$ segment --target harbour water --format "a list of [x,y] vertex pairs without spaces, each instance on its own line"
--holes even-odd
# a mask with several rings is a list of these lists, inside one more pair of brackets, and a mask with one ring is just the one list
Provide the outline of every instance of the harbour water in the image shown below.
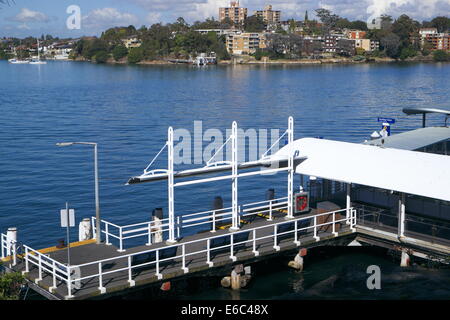
[[[397,133],[422,126],[420,117],[408,117],[400,112],[403,107],[425,107],[448,108],[450,64],[417,64],[292,66],[214,66],[200,69],[184,66],[114,66],[67,62],[50,62],[44,66],[13,65],[0,61],[0,174],[0,228],[3,233],[10,226],[18,227],[20,240],[37,248],[55,245],[59,238],[64,238],[65,232],[59,225],[59,209],[64,207],[66,200],[76,210],[77,220],[95,215],[92,148],[81,146],[58,148],[55,143],[65,141],[89,141],[99,143],[101,217],[119,225],[147,221],[154,207],[163,207],[166,212],[166,186],[164,182],[137,186],[124,186],[128,178],[141,172],[164,144],[168,125],[193,131],[194,121],[202,121],[203,129],[215,128],[225,132],[235,120],[241,128],[268,129],[279,128],[281,133],[286,127],[288,115],[295,118],[295,137],[320,137],[360,143],[381,126],[376,120],[378,116],[392,117],[397,120],[391,131]],[[313,273],[314,284],[305,279],[307,289],[335,274],[351,288],[355,287],[346,275],[349,267],[359,261],[387,265],[388,274],[394,274],[396,264],[382,255],[353,251],[322,261],[316,261],[303,277]],[[240,298],[297,298],[314,297],[314,293],[294,289],[298,276],[280,267],[246,293]],[[211,209],[213,196],[221,195],[228,207],[231,195],[229,184],[218,183],[176,190],[176,212],[182,214]],[[240,202],[264,200],[264,192],[270,185],[282,197],[286,192],[285,177],[274,176],[240,181]],[[227,298],[222,289],[213,289],[207,295],[199,294],[198,298]],[[431,116],[428,124],[443,124],[443,117]],[[422,293],[409,290],[403,294],[411,298],[421,298]],[[449,297],[449,290],[436,290],[435,298]],[[385,298],[403,298],[402,293],[387,292]],[[357,289],[341,297],[360,297]],[[164,154],[155,167],[165,168]],[[78,233],[75,227],[70,234],[73,241]],[[414,270],[425,279],[428,272]],[[405,279],[412,286],[413,276]],[[336,290],[331,296],[341,298]],[[448,282],[436,281],[444,285],[449,288]],[[275,294],[272,287],[280,288]]]

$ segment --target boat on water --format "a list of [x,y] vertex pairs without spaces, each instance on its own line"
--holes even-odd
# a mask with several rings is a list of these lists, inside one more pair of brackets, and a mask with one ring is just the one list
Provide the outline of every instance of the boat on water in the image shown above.
[[9,59],[8,62],[12,64],[28,64],[31,62],[28,60],[22,60],[15,58],[11,58],[13,59]]
[[37,59],[30,59],[32,60],[28,63],[34,65],[38,65],[47,64],[47,62],[45,61],[40,60],[40,53],[39,40],[37,40],[37,49],[38,55]]

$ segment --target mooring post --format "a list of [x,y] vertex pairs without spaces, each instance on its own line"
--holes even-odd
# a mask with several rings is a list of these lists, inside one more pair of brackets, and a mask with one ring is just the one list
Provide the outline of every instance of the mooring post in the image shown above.
[[299,271],[303,271],[304,265],[304,258],[307,254],[307,250],[306,248],[302,248],[302,250],[301,248],[296,256],[295,256],[294,260],[289,262],[288,265],[290,267],[295,269]]
[[403,267],[409,267],[410,265],[410,256],[407,251],[408,250],[402,250],[401,255],[401,261],[400,266]]

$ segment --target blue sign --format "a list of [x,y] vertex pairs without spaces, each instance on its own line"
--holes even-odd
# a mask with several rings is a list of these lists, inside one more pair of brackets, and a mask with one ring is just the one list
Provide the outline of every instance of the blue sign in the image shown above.
[[391,118],[378,117],[378,122],[383,122],[391,124],[394,124],[396,122],[395,119]]

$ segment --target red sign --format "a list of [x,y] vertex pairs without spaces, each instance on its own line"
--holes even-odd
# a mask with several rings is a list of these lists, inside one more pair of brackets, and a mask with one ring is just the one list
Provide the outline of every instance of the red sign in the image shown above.
[[309,209],[309,196],[308,192],[304,192],[295,195],[295,211],[296,213],[308,211]]

